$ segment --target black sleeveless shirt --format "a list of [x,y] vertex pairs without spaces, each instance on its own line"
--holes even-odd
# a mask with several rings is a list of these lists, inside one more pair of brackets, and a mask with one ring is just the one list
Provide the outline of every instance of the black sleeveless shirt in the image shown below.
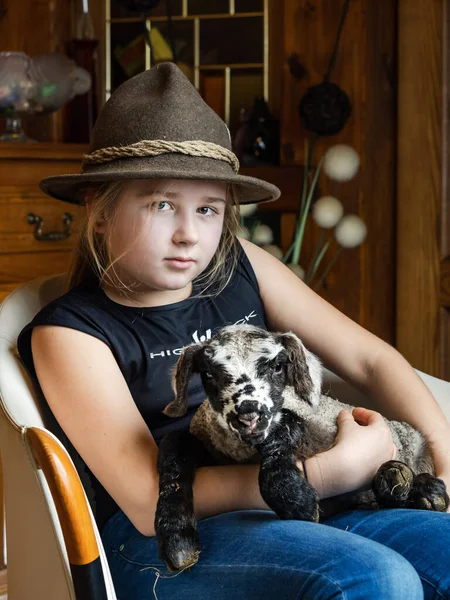
[[[145,308],[124,306],[111,300],[97,284],[77,286],[42,309],[22,331],[18,339],[19,354],[31,375],[36,378],[31,349],[31,333],[33,328],[40,325],[50,325],[66,327],[80,331],[102,340],[111,350],[125,379],[138,409],[158,444],[167,432],[187,428],[196,409],[205,398],[199,376],[194,376],[190,383],[188,397],[188,414],[179,418],[168,418],[161,412],[173,398],[170,378],[171,372],[184,346],[209,339],[218,328],[228,324],[248,323],[266,328],[264,310],[255,274],[243,248],[239,245],[239,261],[228,284],[219,295],[211,297],[198,297],[198,286],[194,286],[192,295],[185,300],[168,305]],[[87,475],[81,474],[100,529],[118,507],[87,467],[82,463]],[[66,446],[80,472],[80,458],[46,406],[48,414],[48,426]]]

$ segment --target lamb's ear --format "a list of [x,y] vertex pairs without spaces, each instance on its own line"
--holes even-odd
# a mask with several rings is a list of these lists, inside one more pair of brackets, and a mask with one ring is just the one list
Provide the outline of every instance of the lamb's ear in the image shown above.
[[187,411],[187,389],[191,376],[196,371],[196,357],[202,346],[201,344],[193,344],[184,348],[175,366],[172,377],[172,387],[175,395],[175,399],[167,405],[163,412],[166,416],[175,417],[183,416]]
[[313,406],[316,406],[320,400],[322,383],[322,369],[319,359],[305,348],[299,339],[294,333],[289,332],[280,335],[279,340],[285,348],[288,354],[287,371],[287,385],[293,386],[296,394],[304,399]]

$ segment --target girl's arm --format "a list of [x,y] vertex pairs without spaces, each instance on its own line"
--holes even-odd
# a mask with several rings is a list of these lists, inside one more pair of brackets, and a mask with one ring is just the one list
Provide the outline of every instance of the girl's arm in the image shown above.
[[[44,395],[55,417],[82,458],[103,486],[141,533],[145,535],[154,535],[154,517],[158,495],[157,446],[138,410],[120,370],[109,348],[102,341],[81,332],[64,327],[40,326],[32,331],[32,349],[35,368]],[[202,518],[239,509],[268,509],[259,492],[258,477],[259,465],[231,465],[233,466],[202,467],[197,470],[194,487],[194,500],[197,517]],[[389,440],[385,443],[387,427],[361,427],[352,422],[345,438],[348,442],[362,434],[371,450],[372,461],[390,450]],[[330,495],[330,488],[322,487],[332,464],[334,472],[341,463],[337,445],[332,454],[325,453],[319,460],[308,461],[309,481],[323,496]],[[337,493],[348,491],[364,483],[358,480],[351,482],[338,481]]]
[[[35,369],[44,395],[55,417],[82,458],[103,486],[140,532],[146,535],[154,535],[154,517],[158,495],[157,446],[136,406],[121,372],[109,348],[102,341],[81,332],[63,327],[41,326],[33,329],[32,346]],[[240,465],[198,469],[195,484],[195,507],[199,518],[244,508],[267,508],[258,491],[258,465]]]
[[407,422],[423,432],[430,442],[438,476],[444,478],[450,490],[450,426],[436,401],[425,385],[409,364],[395,349],[348,318],[314,292],[277,259],[248,241],[241,241],[255,271],[264,305],[268,324],[272,330],[293,331],[301,338],[307,348],[320,357],[328,368],[372,397],[377,403],[382,413],[388,417]]

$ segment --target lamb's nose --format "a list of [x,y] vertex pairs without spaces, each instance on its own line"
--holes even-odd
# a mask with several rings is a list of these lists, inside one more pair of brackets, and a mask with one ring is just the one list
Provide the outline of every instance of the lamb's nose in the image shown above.
[[239,416],[238,418],[240,422],[241,422],[252,430],[254,429],[259,418],[259,414],[257,413],[247,413],[249,414],[244,414]]

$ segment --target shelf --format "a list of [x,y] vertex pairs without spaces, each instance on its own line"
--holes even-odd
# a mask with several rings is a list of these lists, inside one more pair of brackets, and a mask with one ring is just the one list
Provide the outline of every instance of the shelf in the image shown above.
[[[187,76],[203,97],[232,130],[238,126],[241,107],[250,108],[256,96],[263,97],[269,102],[269,27],[268,0],[248,1],[234,0],[211,3],[207,0],[178,2],[176,14],[172,14],[173,32],[169,31],[167,14],[160,13],[140,15],[119,10],[111,0],[105,19],[106,33],[106,64],[104,88],[105,100],[127,79],[148,69],[152,63],[151,50],[146,44],[144,32],[144,22],[149,31],[155,30],[155,36],[162,38],[159,49],[155,41],[155,60],[168,60],[172,53],[169,47],[174,44],[179,64]],[[194,12],[188,14],[188,7]],[[241,8],[244,12],[235,12]]]
[[199,65],[199,71],[216,70],[224,70],[228,68],[235,70],[244,69],[259,69],[264,68],[264,63],[232,63],[228,64],[217,64]]
[[43,142],[30,143],[18,142],[0,142],[0,159],[33,159],[40,160],[44,159],[59,160],[72,160],[81,159],[84,154],[88,152],[88,145],[84,144],[74,144]]
[[[181,16],[183,15],[171,16],[172,21],[200,20],[219,19],[236,19],[254,17],[264,17],[264,11],[259,11],[257,12],[253,12],[226,14],[202,14]],[[113,17],[106,20],[106,23],[142,23],[142,17]],[[146,21],[153,22],[164,22],[168,21],[167,16],[156,16],[154,17],[146,17]]]

